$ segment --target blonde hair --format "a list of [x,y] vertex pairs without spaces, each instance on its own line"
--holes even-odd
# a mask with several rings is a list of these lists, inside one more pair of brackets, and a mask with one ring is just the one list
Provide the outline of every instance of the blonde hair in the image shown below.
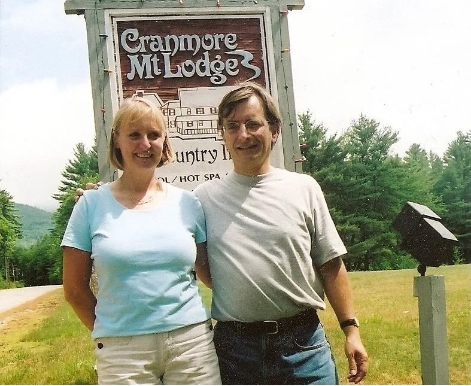
[[124,100],[114,118],[110,138],[108,152],[108,157],[111,164],[118,169],[123,170],[123,157],[120,149],[116,147],[116,136],[119,135],[120,129],[125,125],[131,125],[144,119],[149,118],[155,122],[159,127],[163,128],[163,132],[165,136],[161,160],[157,168],[174,161],[174,156],[173,151],[169,141],[165,119],[161,110],[155,105],[141,97],[134,96]]

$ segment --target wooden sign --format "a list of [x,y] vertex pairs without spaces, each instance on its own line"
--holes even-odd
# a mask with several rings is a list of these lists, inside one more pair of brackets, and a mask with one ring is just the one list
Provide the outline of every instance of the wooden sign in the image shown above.
[[[282,10],[277,2],[270,2],[270,6],[259,6],[252,2],[250,6],[231,7],[198,6],[198,2],[189,7],[176,8],[168,1],[158,3],[167,6],[146,8],[147,3],[130,2],[135,8],[108,8],[119,3],[110,1],[94,3],[83,1],[83,12],[87,21],[87,29],[94,99],[95,114],[101,179],[114,180],[118,174],[112,170],[102,172],[107,145],[104,141],[109,135],[111,121],[122,100],[133,95],[140,95],[160,107],[166,119],[170,139],[176,158],[174,162],[159,169],[157,174],[162,180],[191,190],[201,182],[211,179],[224,177],[233,167],[231,159],[217,128],[217,109],[221,98],[238,84],[245,81],[253,81],[267,88],[279,105],[283,116],[289,110],[292,120],[295,115],[291,86],[288,96],[289,102],[281,104],[278,93],[280,88],[287,90],[286,83],[292,84],[288,49],[283,49],[288,55],[283,68],[279,62],[282,51],[279,40],[274,35],[285,29]],[[272,162],[275,166],[293,168],[295,158],[298,154],[292,151],[288,158],[284,152],[283,142],[297,143],[297,132],[290,121],[290,132],[283,131],[272,153]],[[65,12],[78,11],[77,0],[67,0]],[[276,23],[280,30],[272,31]],[[286,32],[286,39],[286,46],[290,47]],[[288,150],[297,148],[289,145]],[[284,76],[280,83],[280,73]]]

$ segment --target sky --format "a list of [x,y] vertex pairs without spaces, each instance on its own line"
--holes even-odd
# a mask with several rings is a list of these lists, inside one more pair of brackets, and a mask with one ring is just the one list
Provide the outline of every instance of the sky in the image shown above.
[[[306,0],[303,9],[290,12],[288,16],[295,101],[297,114],[309,111],[316,123],[322,123],[330,135],[341,133],[362,115],[398,132],[400,141],[391,149],[402,157],[412,144],[417,143],[424,149],[442,155],[458,131],[466,132],[471,129],[471,0]],[[61,185],[61,173],[72,158],[76,145],[81,141],[89,150],[95,140],[85,21],[82,15],[65,15],[63,0],[0,0],[0,189],[5,190],[13,197],[13,201],[52,211],[59,205],[52,197]]]

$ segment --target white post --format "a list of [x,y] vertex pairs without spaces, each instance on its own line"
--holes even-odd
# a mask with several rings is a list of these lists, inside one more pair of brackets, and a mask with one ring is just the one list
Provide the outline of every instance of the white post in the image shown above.
[[422,383],[426,385],[438,384],[442,385],[449,384],[446,314],[445,284],[443,276],[419,276],[414,278],[414,291],[413,296],[418,297],[420,340]]

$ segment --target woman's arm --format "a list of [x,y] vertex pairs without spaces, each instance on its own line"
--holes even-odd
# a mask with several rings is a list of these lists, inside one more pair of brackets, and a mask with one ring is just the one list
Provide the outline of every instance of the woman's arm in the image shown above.
[[95,320],[95,314],[96,298],[90,287],[90,280],[92,269],[91,253],[71,247],[63,247],[63,286],[65,299],[72,307],[79,318],[86,327],[92,332]]

